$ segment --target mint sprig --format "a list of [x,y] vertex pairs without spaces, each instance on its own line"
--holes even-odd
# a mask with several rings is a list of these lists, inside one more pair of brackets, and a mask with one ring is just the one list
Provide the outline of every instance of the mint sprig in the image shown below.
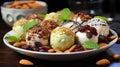
[[44,14],[39,14],[37,15],[43,18],[45,18],[46,15]]
[[94,42],[89,40],[90,41],[87,41],[82,44],[83,48],[94,49],[98,49],[99,48],[98,44]]
[[61,12],[61,14],[57,17],[61,20],[59,21],[62,22],[69,19],[71,11],[67,8],[64,8]]
[[98,18],[103,20],[107,22],[109,20],[105,17],[101,16],[96,16],[93,18]]
[[15,36],[6,36],[5,39],[9,41],[15,42],[19,42],[21,40]]
[[23,28],[26,32],[28,30],[38,23],[37,21],[33,20],[30,21],[23,26]]

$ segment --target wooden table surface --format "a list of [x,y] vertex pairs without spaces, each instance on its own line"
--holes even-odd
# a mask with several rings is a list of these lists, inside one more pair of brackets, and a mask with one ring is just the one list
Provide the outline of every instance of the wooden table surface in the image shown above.
[[[106,58],[109,59],[111,63],[109,65],[103,66],[99,66],[102,67],[120,67],[120,61],[116,61],[111,58],[111,54],[117,53],[120,54],[120,44],[118,43],[119,44],[114,44],[111,48],[103,52],[93,56],[87,58],[75,60],[69,61],[53,61],[43,60],[39,59],[26,56],[18,53],[9,48],[4,44],[2,39],[3,39],[4,34],[11,30],[11,27],[10,27],[6,24],[0,19],[0,67],[54,67],[52,66],[57,67],[57,66],[62,67],[100,67],[95,64],[97,60],[98,61],[100,59]],[[32,66],[28,66],[20,65],[19,62],[20,59],[26,59],[31,61],[35,64]]]

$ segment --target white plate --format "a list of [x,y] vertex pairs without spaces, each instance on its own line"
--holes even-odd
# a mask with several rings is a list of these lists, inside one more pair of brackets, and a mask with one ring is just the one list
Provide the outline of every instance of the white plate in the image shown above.
[[5,44],[5,45],[19,53],[32,57],[41,59],[50,60],[70,60],[81,59],[94,55],[106,50],[107,49],[113,45],[114,45],[114,42],[115,44],[118,38],[119,37],[118,36],[116,32],[112,30],[109,30],[116,36],[117,36],[117,38],[115,38],[115,39],[111,41],[108,45],[98,49],[83,51],[76,52],[66,53],[61,53],[57,54],[59,53],[54,53],[40,52],[27,50],[15,47],[9,44],[5,39],[5,37],[11,35],[12,33],[12,31],[9,32],[5,34],[4,38],[3,39],[3,40]]

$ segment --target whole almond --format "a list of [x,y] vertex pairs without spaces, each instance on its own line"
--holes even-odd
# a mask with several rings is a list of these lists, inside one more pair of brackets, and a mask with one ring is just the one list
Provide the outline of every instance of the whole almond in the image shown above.
[[98,43],[99,47],[103,47],[109,44],[103,43],[99,43],[99,45]]
[[49,49],[48,52],[51,53],[55,52],[55,50],[53,49]]
[[20,47],[24,45],[27,45],[21,42],[17,42],[12,45],[16,47]]
[[114,54],[112,55],[113,59],[118,60],[120,60],[120,55],[118,54]]
[[114,39],[118,36],[113,35],[108,38],[113,39]]
[[110,64],[110,61],[107,59],[102,59],[98,61],[97,60],[96,65],[106,65]]
[[20,64],[25,65],[33,65],[33,62],[30,61],[25,59],[21,59],[19,62]]

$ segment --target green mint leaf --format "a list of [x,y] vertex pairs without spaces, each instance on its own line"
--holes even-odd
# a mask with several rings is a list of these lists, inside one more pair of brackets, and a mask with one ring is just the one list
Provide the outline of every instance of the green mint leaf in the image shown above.
[[82,44],[83,48],[94,49],[98,49],[99,48],[98,44],[92,41],[87,41]]
[[93,18],[98,18],[106,21],[107,23],[108,19],[106,17],[100,16],[96,16]]
[[23,29],[26,31],[31,28],[38,23],[37,21],[33,20],[30,21],[23,26]]
[[57,17],[61,20],[59,21],[62,22],[69,19],[71,11],[67,8],[64,8],[61,12],[61,14]]
[[45,18],[46,15],[44,14],[39,14],[37,15],[43,18]]
[[15,36],[6,36],[5,39],[9,41],[18,42],[21,40]]

